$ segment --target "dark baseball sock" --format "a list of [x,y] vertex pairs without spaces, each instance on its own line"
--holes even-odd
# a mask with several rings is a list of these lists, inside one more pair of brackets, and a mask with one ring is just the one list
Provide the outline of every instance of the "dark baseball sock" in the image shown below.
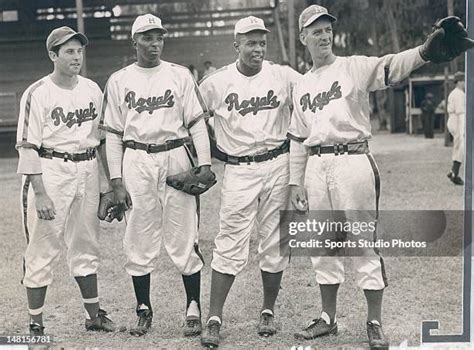
[[150,299],[150,281],[152,275],[148,274],[143,276],[132,276],[133,286],[134,284],[134,289],[137,301],[137,305],[145,304],[151,311],[152,309]]
[[223,309],[225,302],[231,287],[235,279],[235,275],[225,274],[221,273],[213,269],[212,272],[211,282],[210,301],[209,312],[208,319],[213,316],[218,316],[222,322],[222,317]]
[[83,277],[74,277],[80,289],[83,300],[84,306],[90,318],[97,317],[99,309],[98,291],[97,282],[97,274],[93,274]]
[[459,168],[460,170],[461,163],[457,161],[453,161],[452,170],[453,173],[455,177],[457,177],[459,173]]
[[334,322],[335,317],[336,313],[337,299],[337,295],[339,284],[335,284],[331,285],[327,284],[320,284],[320,288],[322,304],[322,311],[327,313],[330,318],[331,322]]
[[281,281],[283,273],[282,271],[277,273],[272,273],[261,270],[262,281],[263,287],[264,296],[263,303],[261,311],[268,309],[274,312],[274,306],[280,289]]
[[200,295],[201,275],[201,271],[200,271],[188,276],[182,274],[182,277],[186,293],[187,300],[186,303],[186,311],[193,300],[196,302],[200,311]]
[[363,290],[367,301],[368,311],[368,316],[367,320],[370,321],[376,320],[381,324],[382,305],[383,293],[383,289],[381,290]]
[[28,304],[30,319],[31,323],[36,323],[42,326],[43,324],[43,314],[42,309],[44,305],[47,290],[47,286],[36,288],[26,288]]

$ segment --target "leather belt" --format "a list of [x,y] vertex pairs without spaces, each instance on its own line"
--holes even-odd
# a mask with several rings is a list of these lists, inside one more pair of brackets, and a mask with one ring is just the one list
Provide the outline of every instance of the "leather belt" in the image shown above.
[[238,157],[236,156],[232,156],[225,154],[222,160],[230,164],[239,165],[237,164],[245,163],[258,162],[262,162],[273,159],[277,157],[282,154],[289,152],[289,140],[286,140],[282,145],[268,152],[262,154],[251,156],[242,156]]
[[125,141],[124,144],[125,147],[137,150],[142,150],[148,153],[158,153],[163,152],[177,148],[185,144],[186,138],[181,139],[167,140],[164,144],[147,144],[134,141]]
[[96,148],[91,148],[82,153],[78,153],[58,152],[52,149],[44,148],[40,148],[38,152],[40,157],[50,159],[55,158],[59,158],[64,159],[65,162],[69,161],[76,162],[84,161],[89,160],[96,158]]
[[362,142],[341,144],[335,144],[331,146],[313,146],[309,147],[309,155],[316,155],[320,156],[322,154],[327,154],[342,155],[346,153],[349,154],[364,154],[369,153],[369,149],[367,140]]

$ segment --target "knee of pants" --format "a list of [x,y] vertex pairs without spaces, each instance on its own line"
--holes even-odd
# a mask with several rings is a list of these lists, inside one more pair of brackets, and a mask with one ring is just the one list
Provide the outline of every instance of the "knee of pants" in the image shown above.
[[26,287],[31,288],[37,288],[50,285],[53,281],[53,275],[52,271],[54,266],[59,259],[59,252],[58,254],[47,259],[43,257],[39,257],[33,260],[32,260],[25,256],[24,269],[24,275],[22,280],[22,284]]
[[363,289],[374,290],[380,290],[385,288],[388,284],[383,262],[383,260],[380,256],[374,255],[376,256],[368,256],[354,257],[353,260],[355,268],[357,272],[357,283],[359,287]]
[[99,265],[99,259],[97,255],[87,254],[82,254],[84,255],[68,258],[68,262],[70,274],[75,277],[86,276],[97,273]]
[[196,252],[194,249],[186,256],[174,257],[170,255],[170,257],[180,274],[188,276],[196,273],[201,270],[204,265],[204,263],[200,256]]
[[340,284],[344,282],[344,272],[343,257],[311,257],[313,268],[316,274],[316,280],[318,284]]
[[213,258],[211,264],[212,269],[224,274],[236,275],[240,273],[244,268],[248,261],[248,255],[244,258],[231,258],[225,257],[220,254],[214,250],[213,254]]
[[289,263],[289,256],[277,255],[279,256],[272,256],[266,255],[259,258],[259,266],[261,270],[266,272],[273,273],[277,273],[283,271],[288,267]]
[[155,246],[151,246],[146,250],[140,249],[141,245],[135,246],[132,241],[128,240],[124,240],[124,250],[126,258],[125,267],[126,272],[133,276],[141,276],[150,273],[154,270],[156,260],[159,258],[161,245]]

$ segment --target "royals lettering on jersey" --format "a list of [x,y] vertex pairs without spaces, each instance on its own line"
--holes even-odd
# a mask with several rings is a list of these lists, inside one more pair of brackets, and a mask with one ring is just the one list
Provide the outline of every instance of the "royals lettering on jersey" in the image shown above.
[[109,132],[122,136],[124,141],[131,140],[151,144],[162,144],[169,140],[189,137],[188,127],[207,111],[207,107],[204,103],[194,80],[189,70],[185,67],[164,61],[161,61],[160,65],[152,68],[143,68],[134,63],[113,74],[107,83],[101,115],[100,127]]
[[301,97],[300,102],[303,111],[305,111],[309,108],[314,114],[317,109],[321,110],[333,100],[338,99],[342,97],[341,86],[339,85],[339,81],[335,81],[329,90],[324,92],[318,93],[312,100],[310,93],[306,93]]
[[242,156],[263,153],[280,146],[285,139],[289,124],[292,106],[291,99],[291,92],[294,85],[301,75],[289,67],[277,65],[264,60],[260,73],[250,77],[241,74],[238,70],[235,62],[220,69],[205,78],[201,83],[200,88],[207,105],[215,113],[210,122],[214,124],[217,146],[221,151],[234,156]]
[[51,113],[51,117],[55,126],[60,126],[61,122],[70,128],[75,124],[76,124],[80,127],[83,122],[94,120],[98,115],[96,111],[96,107],[95,107],[93,102],[90,102],[88,108],[81,109],[77,109],[73,112],[64,113],[63,107],[57,107],[53,109]]
[[227,111],[237,110],[242,116],[244,116],[249,113],[256,115],[259,111],[273,109],[280,107],[280,102],[275,94],[274,90],[269,90],[266,96],[262,97],[253,97],[239,101],[239,97],[238,93],[231,93],[226,97],[225,102],[228,106]]
[[98,146],[100,142],[101,134],[98,128],[99,114],[102,96],[102,92],[96,83],[86,78],[79,76],[77,85],[71,90],[61,88],[52,81],[49,75],[27,88],[20,102],[20,111],[17,135],[17,147],[21,147],[50,148],[60,152],[80,153],[90,148]]
[[408,76],[410,72],[425,63],[419,54],[419,50],[415,48],[398,54],[381,57],[371,57],[361,56],[339,57],[332,63],[306,73],[298,83],[294,91],[294,104],[295,108],[289,130],[289,136],[298,141],[303,141],[306,146],[329,145],[367,140],[371,137],[369,93],[373,91],[384,89]]
[[175,103],[173,94],[171,90],[167,89],[163,96],[156,96],[145,98],[139,97],[141,98],[136,99],[136,95],[135,91],[131,91],[127,93],[125,97],[125,101],[129,109],[133,109],[140,113],[147,110],[150,115],[156,110],[162,108],[169,108],[173,107]]

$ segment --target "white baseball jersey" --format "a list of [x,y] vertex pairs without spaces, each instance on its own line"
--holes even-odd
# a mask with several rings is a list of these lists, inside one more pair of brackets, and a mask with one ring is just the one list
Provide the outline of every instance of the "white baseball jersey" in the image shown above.
[[249,77],[241,74],[238,70],[235,62],[216,71],[204,79],[200,86],[201,91],[209,109],[213,111],[215,116],[214,124],[217,146],[222,151],[233,156],[244,156],[262,152],[276,148],[285,140],[290,121],[291,91],[294,84],[301,75],[289,67],[277,65],[264,60],[262,69],[258,74]]
[[169,140],[183,138],[189,136],[187,128],[195,119],[201,117],[207,110],[192,75],[187,68],[161,60],[161,64],[153,68],[143,68],[134,63],[113,74],[108,81],[104,95],[103,110],[101,118],[101,128],[114,133],[122,135],[125,142],[130,140],[150,144],[162,144]]
[[362,141],[371,138],[371,131],[369,101],[369,92],[384,89],[408,76],[410,72],[424,64],[419,52],[419,47],[399,53],[378,58],[361,56],[337,57],[334,63],[307,72],[297,84],[293,97],[295,111],[291,123],[289,132],[294,138],[304,142],[308,146]]
[[93,148],[99,145],[101,136],[98,127],[102,93],[98,85],[94,82],[78,75],[78,85],[71,90],[61,88],[52,81],[49,75],[29,86],[23,95],[20,104],[20,110],[17,134],[17,147],[51,148],[59,152],[80,153],[89,148]]
[[[55,206],[56,214],[53,220],[38,219],[35,206],[35,194],[31,188],[29,176],[23,176],[22,197],[22,211],[25,237],[28,243],[24,259],[24,286],[34,288],[49,285],[53,279],[53,267],[57,263],[62,248],[60,239],[64,238],[68,250],[67,261],[72,276],[85,276],[96,273],[99,265],[99,248],[98,244],[99,222],[96,214],[99,203],[99,167],[97,159],[74,162],[56,158],[39,158],[42,178],[46,192]],[[71,90],[60,88],[47,76],[34,83],[26,90],[21,99],[17,138],[17,147],[40,148],[51,148],[59,152],[79,153],[99,145],[100,135],[98,128],[100,106],[102,94],[97,84],[88,79],[78,76],[78,84]],[[32,174],[26,169],[22,169],[21,173]]]
[[465,135],[466,102],[465,92],[458,88],[455,88],[449,95],[447,109],[449,116],[447,124],[448,130],[453,136],[453,145],[452,160],[457,161],[462,163],[464,160],[464,153],[465,143],[464,139]]

